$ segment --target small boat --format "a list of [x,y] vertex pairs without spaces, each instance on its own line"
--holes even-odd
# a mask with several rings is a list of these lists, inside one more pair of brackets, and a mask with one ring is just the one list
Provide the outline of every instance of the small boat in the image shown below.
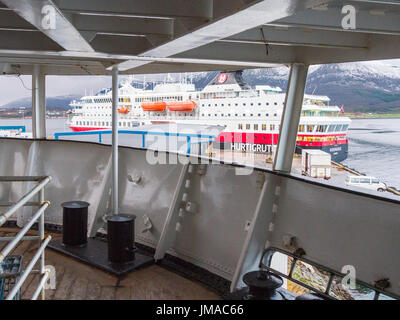
[[118,113],[123,114],[128,114],[130,111],[130,107],[125,106],[125,107],[118,108]]
[[156,111],[161,112],[165,110],[167,105],[166,102],[162,101],[158,101],[156,102],[143,102],[141,105],[142,109],[145,111]]
[[168,101],[167,106],[170,111],[188,111],[190,112],[194,110],[196,106],[196,104],[195,102],[191,100],[186,100],[188,101],[177,101],[169,102]]

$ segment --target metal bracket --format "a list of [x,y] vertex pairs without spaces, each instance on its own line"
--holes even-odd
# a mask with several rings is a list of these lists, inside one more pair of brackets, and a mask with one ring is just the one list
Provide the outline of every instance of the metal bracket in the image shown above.
[[111,182],[112,164],[111,155],[110,155],[104,179],[105,183],[102,191],[102,195],[98,204],[96,212],[91,224],[89,227],[89,237],[95,237],[98,230],[102,227],[106,225],[106,221],[105,217],[110,213],[111,195],[110,191],[111,189]]
[[163,259],[167,251],[173,244],[176,238],[176,234],[182,229],[182,220],[185,216],[185,212],[196,213],[198,210],[198,206],[194,201],[189,201],[190,197],[189,194],[193,187],[192,183],[197,171],[197,165],[190,164],[186,164],[182,167],[176,188],[174,192],[173,196],[165,222],[159,240],[154,257],[155,261]]
[[142,229],[141,233],[144,233],[150,231],[153,227],[152,221],[151,221],[149,216],[146,214],[144,215],[143,216],[144,226],[146,226]]
[[275,175],[268,175],[267,179],[263,185],[251,224],[246,236],[245,242],[242,249],[231,284],[230,292],[234,292],[239,287],[245,286],[244,285],[241,280],[244,273],[258,268],[259,261],[264,251],[265,247],[269,247],[268,239],[274,228],[274,217],[277,213],[280,193],[280,177]]

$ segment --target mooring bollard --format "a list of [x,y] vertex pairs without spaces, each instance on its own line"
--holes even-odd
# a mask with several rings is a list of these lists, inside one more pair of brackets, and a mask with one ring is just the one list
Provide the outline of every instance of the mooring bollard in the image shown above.
[[84,201],[70,201],[60,204],[63,208],[63,244],[67,246],[83,246],[87,244],[87,230],[88,212],[88,208],[90,204]]
[[133,261],[135,257],[134,236],[134,221],[137,216],[131,215],[122,214],[118,215],[113,215],[107,218],[107,226],[108,248],[108,260],[112,263],[127,263]]

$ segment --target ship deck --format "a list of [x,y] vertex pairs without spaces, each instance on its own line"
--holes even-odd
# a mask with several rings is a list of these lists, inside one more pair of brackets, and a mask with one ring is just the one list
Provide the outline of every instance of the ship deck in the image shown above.
[[[121,278],[112,275],[49,249],[46,253],[46,265],[54,265],[56,272],[56,290],[46,289],[45,294],[46,300],[161,300],[201,300],[205,299],[210,300],[219,299],[219,294],[201,284],[185,278],[158,265],[154,265],[134,271]],[[37,250],[38,241],[22,241],[11,254],[23,255],[25,268]],[[39,274],[30,274],[21,289],[21,299],[26,300],[31,298],[39,282]],[[2,227],[0,232],[0,236],[13,236],[18,232],[17,228]],[[53,241],[62,238],[60,233],[51,233]],[[30,231],[27,235],[34,235],[36,231]],[[0,249],[4,247],[5,243],[0,243]]]

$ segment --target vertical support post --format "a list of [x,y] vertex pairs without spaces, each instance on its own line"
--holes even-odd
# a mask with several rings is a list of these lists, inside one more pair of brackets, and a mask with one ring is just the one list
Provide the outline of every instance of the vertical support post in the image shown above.
[[273,168],[275,171],[290,172],[292,167],[293,157],[295,150],[299,122],[302,108],[305,86],[307,77],[308,67],[307,65],[294,63],[291,67],[284,108],[281,123],[278,144]]
[[190,164],[185,164],[182,168],[179,177],[167,215],[157,246],[154,257],[156,261],[163,259],[167,251],[172,245],[176,237],[179,219],[179,215],[182,204],[182,199],[184,194],[187,190],[186,185],[188,176],[190,169],[193,173],[194,169],[193,166],[189,169]]
[[[44,239],[44,213],[42,213],[39,219],[38,227],[39,243],[39,248],[40,248]],[[41,278],[44,276],[45,272],[45,252],[43,249],[43,251],[40,258],[40,263],[39,267],[40,277]],[[39,197],[39,202],[41,205],[44,204],[44,187],[40,190]],[[45,289],[44,285],[41,291],[42,299],[43,300],[45,300]]]
[[112,202],[113,214],[118,215],[118,68],[114,67],[112,70],[112,131]]
[[45,93],[45,76],[42,72],[40,65],[33,65],[32,84],[32,130],[34,139],[46,139],[46,116]]

